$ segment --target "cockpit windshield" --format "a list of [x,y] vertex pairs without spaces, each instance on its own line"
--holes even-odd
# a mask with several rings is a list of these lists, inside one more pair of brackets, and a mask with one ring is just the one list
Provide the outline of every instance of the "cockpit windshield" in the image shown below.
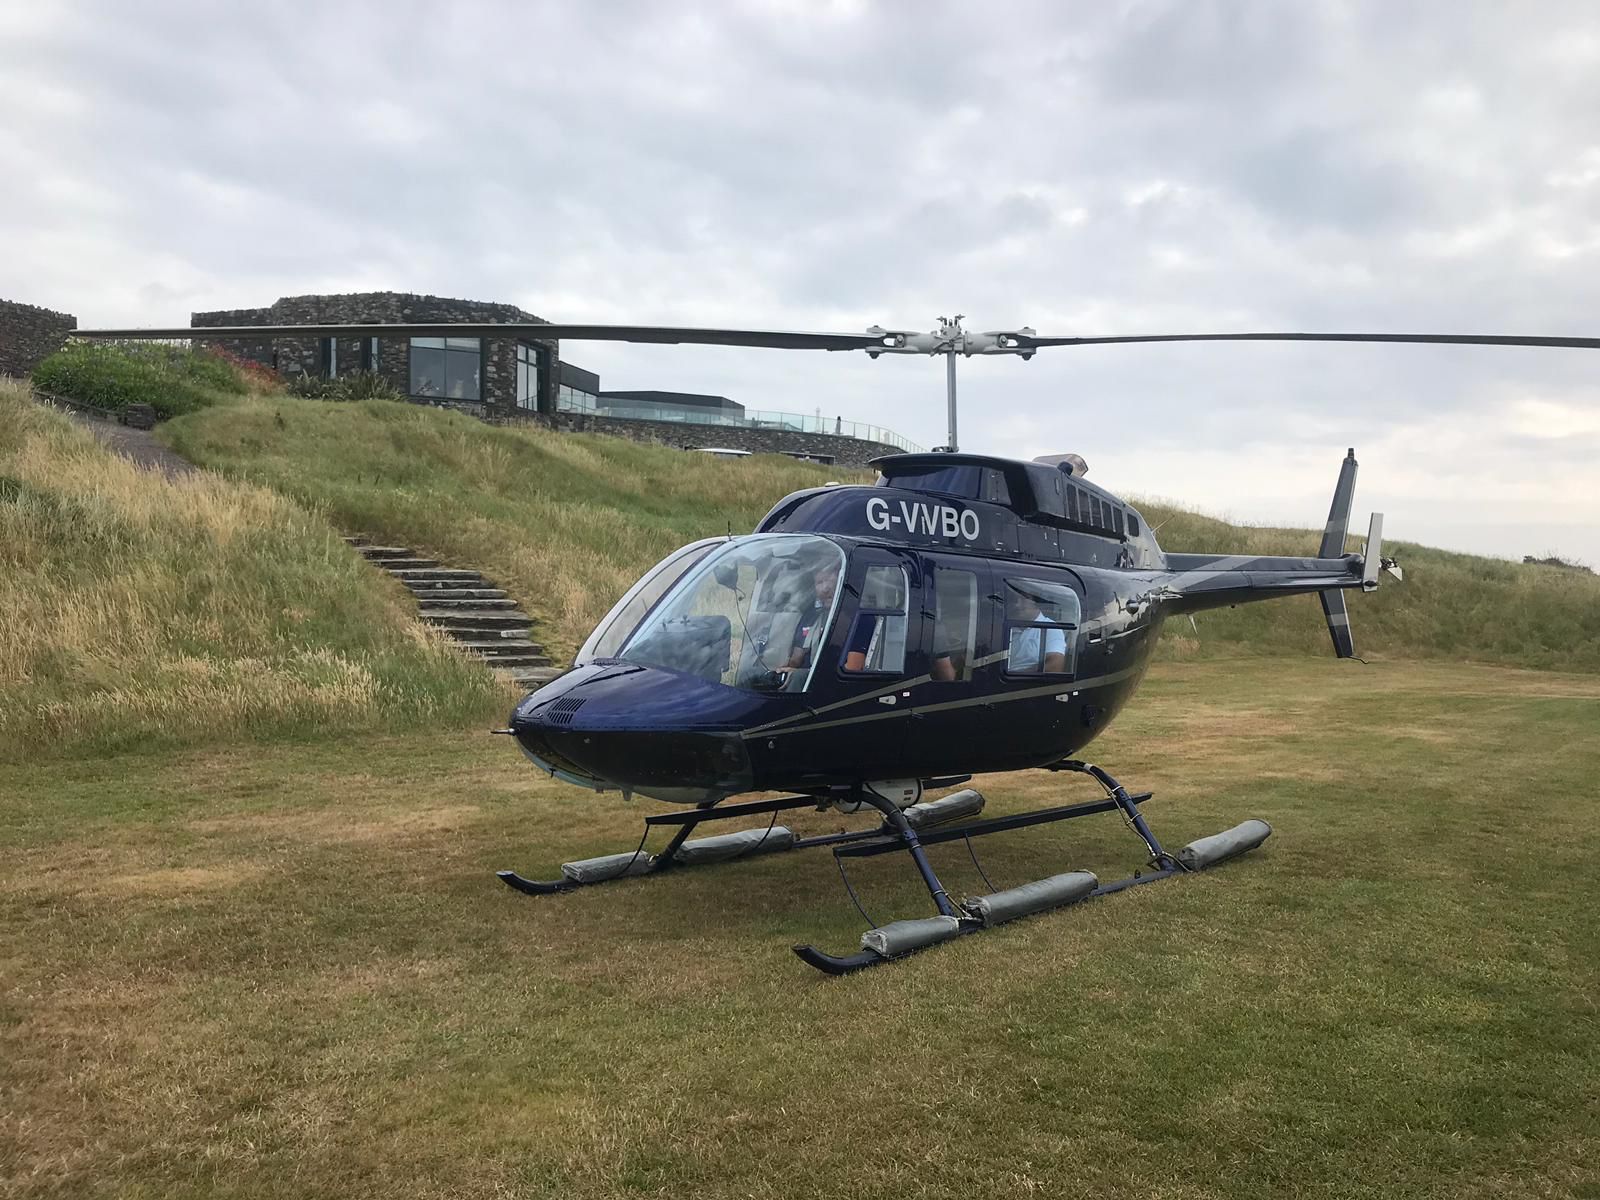
[[619,659],[680,671],[747,691],[804,692],[833,618],[845,559],[840,547],[826,538],[805,534],[742,537],[711,553],[675,585],[622,647]]

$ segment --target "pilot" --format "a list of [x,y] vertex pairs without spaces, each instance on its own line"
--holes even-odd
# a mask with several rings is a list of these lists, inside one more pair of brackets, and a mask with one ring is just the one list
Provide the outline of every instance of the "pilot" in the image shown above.
[[[1011,673],[1064,673],[1066,669],[1066,631],[1060,628],[1013,628],[1010,633],[1006,670]],[[1037,597],[1013,585],[1011,621],[1033,625],[1048,625],[1052,619],[1043,613]]]
[[[829,560],[817,566],[812,573],[813,595],[812,602],[796,621],[789,654],[784,664],[776,669],[787,678],[791,672],[802,670],[810,665],[815,644],[833,607],[839,579],[839,564]],[[846,671],[863,671],[866,665],[866,654],[874,628],[874,622],[857,620],[851,632],[843,666]]]

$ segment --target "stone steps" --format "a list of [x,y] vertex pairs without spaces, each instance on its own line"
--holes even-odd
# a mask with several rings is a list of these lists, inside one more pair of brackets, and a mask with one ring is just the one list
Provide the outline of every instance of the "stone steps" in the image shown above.
[[441,598],[430,594],[419,597],[420,608],[425,614],[452,611],[491,611],[516,610],[517,606],[515,601],[508,598]]
[[512,637],[506,637],[495,639],[473,640],[457,637],[463,648],[471,650],[485,657],[497,659],[503,657],[515,655],[543,655],[543,645],[530,640]]
[[533,691],[562,673],[563,668],[552,664],[541,645],[529,639],[533,621],[504,590],[496,587],[479,572],[444,566],[403,546],[373,545],[365,535],[352,535],[344,540],[368,561],[403,582],[418,602],[418,617],[454,640],[464,649],[481,656],[489,668],[510,677],[517,685]]
[[509,629],[530,630],[532,621],[528,615],[515,610],[431,610],[426,606],[418,611],[423,620],[446,629]]
[[396,568],[389,572],[406,584],[421,583],[449,584],[453,586],[470,586],[474,583],[483,581],[482,573],[449,568]]
[[470,588],[424,587],[411,589],[420,602],[434,603],[445,601],[475,600],[486,601],[507,599],[507,594],[503,589],[493,588]]

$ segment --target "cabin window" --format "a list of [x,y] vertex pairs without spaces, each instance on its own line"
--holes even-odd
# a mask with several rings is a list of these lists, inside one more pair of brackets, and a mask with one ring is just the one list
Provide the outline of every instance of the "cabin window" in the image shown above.
[[1140,535],[1140,527],[1138,517],[1131,511],[1126,512],[1127,531],[1129,538],[1138,538]]
[[674,551],[643,576],[598,624],[574,659],[574,665],[581,665],[592,660],[615,657],[628,638],[671,587],[712,550],[730,539],[719,537],[699,541]]
[[977,577],[973,572],[940,567],[935,573],[935,614],[930,675],[934,681],[964,681],[971,679],[978,618]]
[[1006,673],[1010,675],[1070,675],[1075,667],[1075,636],[1081,622],[1081,604],[1076,592],[1066,585],[1030,579],[1007,579],[1005,587],[1007,643]]
[[619,659],[690,674],[713,683],[759,692],[804,692],[817,656],[825,642],[836,607],[844,554],[834,542],[813,534],[751,536],[726,543],[681,578],[622,647]]
[[847,672],[902,674],[904,669],[908,615],[908,584],[904,568],[891,565],[872,565],[867,567],[858,612],[845,645],[841,666]]
[[985,469],[974,465],[953,465],[937,467],[918,468],[881,476],[878,485],[937,493],[964,499],[979,499],[981,493]]

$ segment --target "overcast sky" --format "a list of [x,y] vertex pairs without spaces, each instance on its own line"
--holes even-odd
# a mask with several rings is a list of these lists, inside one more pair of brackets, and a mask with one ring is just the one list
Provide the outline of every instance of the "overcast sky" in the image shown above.
[[[0,0],[0,295],[74,312],[82,325],[186,323],[190,311],[266,304],[283,294],[388,289],[513,302],[547,319],[812,329],[927,328],[956,310],[974,327],[1082,335],[1255,329],[1600,334],[1600,10],[1590,3],[713,4],[37,4]],[[1361,458],[1357,524],[1381,507],[1390,536],[1506,556],[1555,552],[1600,563],[1600,352],[1567,350],[1246,344],[1080,348],[961,364],[962,448],[1022,456],[1076,450],[1112,491],[1173,499],[1240,520],[1321,525],[1346,445]],[[721,392],[745,404],[882,423],[929,447],[944,442],[943,364],[913,357],[566,344],[563,357],[600,373],[603,387]]]

